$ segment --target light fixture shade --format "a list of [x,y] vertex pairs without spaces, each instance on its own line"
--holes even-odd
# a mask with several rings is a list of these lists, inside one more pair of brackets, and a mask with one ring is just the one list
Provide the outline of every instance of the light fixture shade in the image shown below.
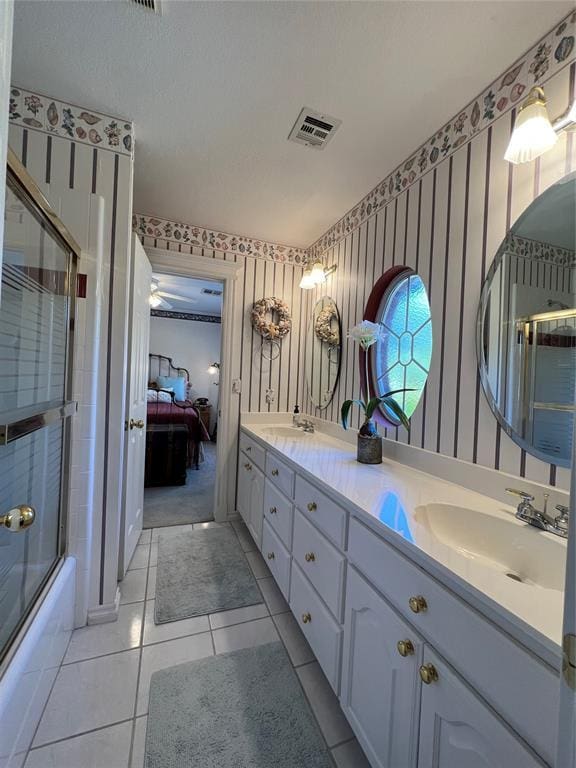
[[299,286],[302,289],[313,289],[316,285],[316,284],[312,276],[312,269],[306,269],[303,274]]
[[541,90],[537,95],[529,99],[517,116],[510,141],[504,156],[505,160],[514,164],[529,162],[540,156],[553,147],[558,139],[557,135],[552,126],[547,111],[545,99]]
[[311,278],[315,285],[321,284],[326,281],[326,277],[325,273],[324,266],[321,261],[316,261],[312,267],[311,274]]

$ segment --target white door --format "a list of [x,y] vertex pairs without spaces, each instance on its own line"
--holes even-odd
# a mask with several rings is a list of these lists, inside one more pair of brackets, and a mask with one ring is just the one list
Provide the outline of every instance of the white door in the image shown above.
[[145,460],[148,368],[150,317],[150,306],[149,301],[152,271],[150,263],[137,237],[133,234],[132,247],[132,280],[130,300],[126,424],[126,443],[123,506],[123,544],[120,549],[119,577],[123,578],[141,534],[143,519],[144,477]]
[[419,751],[418,768],[504,768],[544,768],[544,764],[528,749],[494,713],[429,647],[424,648],[424,665],[437,674],[437,679],[429,678],[429,684],[422,683]]
[[403,621],[387,603],[353,568],[349,568],[347,581],[341,705],[368,757],[373,768],[412,768],[416,762],[420,686],[418,670],[422,657],[423,643],[409,625]]

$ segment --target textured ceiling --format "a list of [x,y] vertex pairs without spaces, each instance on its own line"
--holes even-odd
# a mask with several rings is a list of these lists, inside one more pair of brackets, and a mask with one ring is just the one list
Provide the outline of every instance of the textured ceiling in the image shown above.
[[221,316],[222,296],[208,296],[202,293],[204,288],[223,291],[222,283],[193,278],[189,278],[159,273],[154,272],[153,278],[157,281],[160,294],[167,293],[174,294],[164,299],[172,305],[171,310],[178,312],[188,312]]
[[[307,247],[420,144],[521,55],[573,7],[573,2],[488,2],[172,2],[162,0],[163,15],[159,17],[136,8],[126,0],[102,2],[21,1],[15,4],[13,83],[96,110],[133,119],[136,127],[135,210],[222,231]],[[315,151],[285,140],[303,105],[340,117],[343,123],[324,151]]]

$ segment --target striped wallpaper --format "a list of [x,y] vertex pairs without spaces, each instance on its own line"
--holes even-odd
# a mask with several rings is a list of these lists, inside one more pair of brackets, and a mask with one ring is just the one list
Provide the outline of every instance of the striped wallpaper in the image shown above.
[[[402,264],[412,267],[422,276],[429,292],[433,322],[434,347],[429,381],[421,402],[413,416],[410,433],[402,429],[386,429],[386,437],[441,454],[469,461],[539,482],[569,489],[569,470],[544,463],[523,452],[499,427],[482,392],[476,365],[475,337],[477,308],[483,279],[509,227],[537,195],[576,167],[576,137],[563,132],[555,148],[533,163],[515,167],[502,160],[515,115],[514,110],[500,117],[424,175],[321,254],[325,264],[337,263],[338,269],[323,287],[306,293],[304,316],[310,319],[315,301],[322,295],[332,295],[341,310],[344,333],[363,317],[363,308],[377,278],[391,266]],[[306,397],[306,412],[337,423],[341,401],[359,392],[358,349],[345,338],[341,376],[333,401],[324,412],[314,407]],[[575,62],[554,75],[545,85],[550,115],[561,114],[575,97]]]

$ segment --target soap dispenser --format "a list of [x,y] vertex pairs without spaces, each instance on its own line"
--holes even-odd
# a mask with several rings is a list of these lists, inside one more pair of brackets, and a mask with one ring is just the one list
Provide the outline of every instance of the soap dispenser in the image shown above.
[[299,423],[299,413],[300,413],[298,404],[296,404],[293,411],[293,417],[292,421],[293,425],[297,427]]

